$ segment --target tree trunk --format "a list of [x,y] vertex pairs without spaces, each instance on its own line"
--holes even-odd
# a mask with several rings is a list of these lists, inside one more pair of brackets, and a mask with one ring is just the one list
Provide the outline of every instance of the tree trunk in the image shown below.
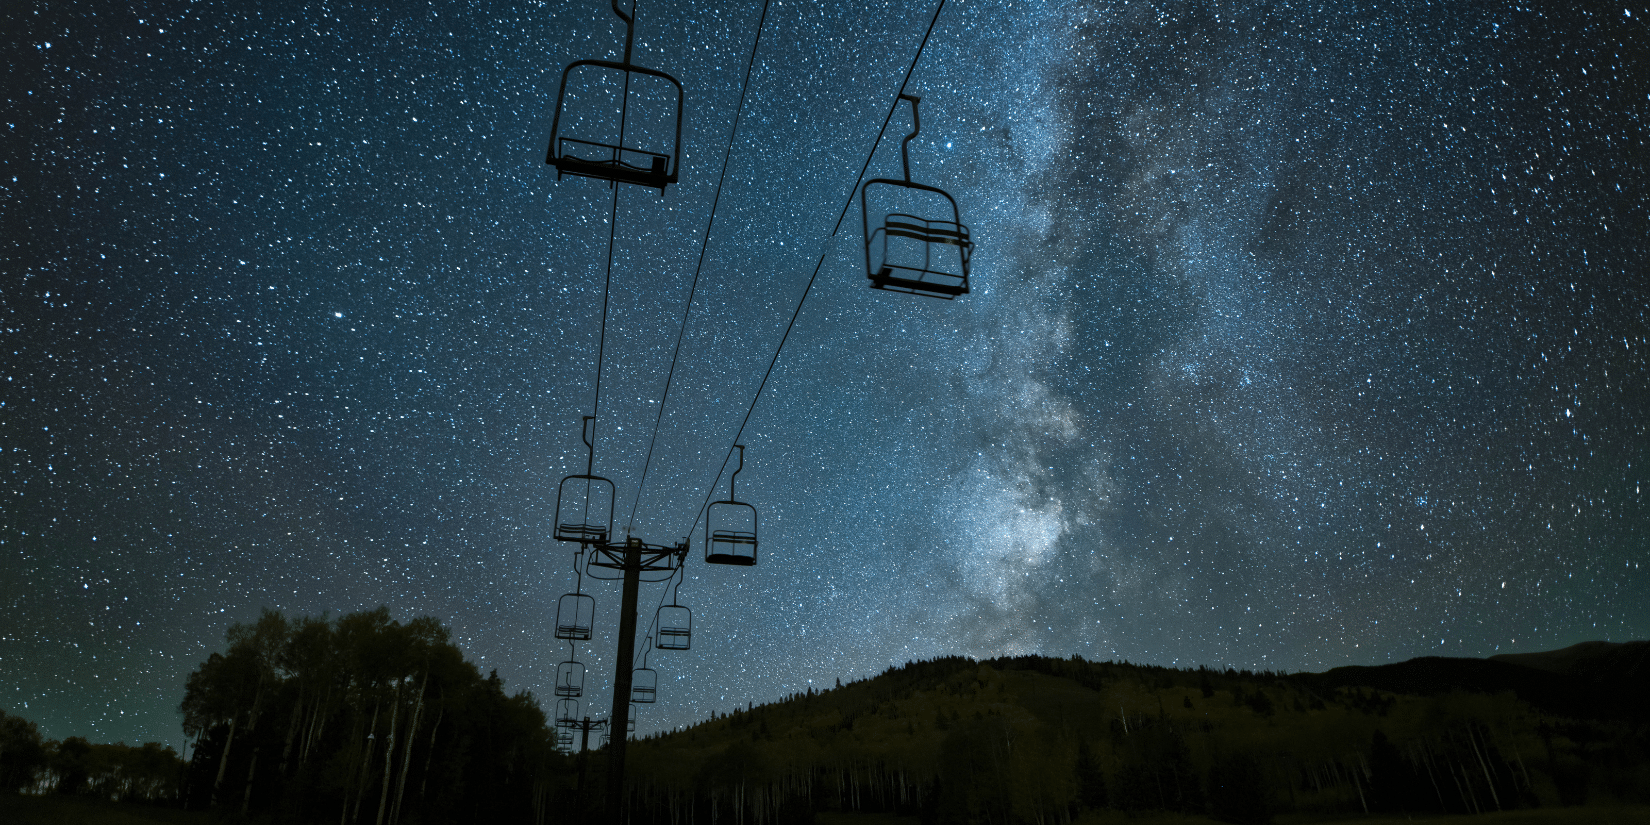
[[347,794],[345,812],[351,822],[358,821],[361,802],[366,792],[370,774],[369,772],[375,740],[376,722],[381,705],[375,704],[371,725],[365,744],[361,770],[356,783],[357,789],[355,803],[351,814]]
[[304,706],[304,691],[300,688],[300,695],[294,705],[285,739],[279,770],[281,776],[286,776],[291,755],[293,751],[302,718],[302,710]]
[[421,719],[424,695],[428,677],[427,669],[421,682],[417,700],[406,735],[402,758],[401,772],[397,785],[396,797],[390,820],[392,824],[398,822],[411,762],[412,750],[417,729]]
[[315,744],[324,732],[325,724],[332,708],[333,686],[329,684],[326,692],[321,698],[317,700],[311,713],[311,720],[306,733],[304,743],[300,751],[300,765],[307,763],[310,754]]
[[1348,770],[1351,775],[1355,788],[1357,791],[1364,814],[1367,816],[1369,812],[1367,804],[1361,784],[1360,770],[1355,767]]
[[220,756],[220,766],[215,779],[210,804],[216,806],[218,799],[218,795],[227,770],[231,750],[238,724],[238,714],[232,718],[230,729],[226,742]]
[[429,774],[435,752],[436,735],[440,725],[444,718],[444,705],[438,711],[437,717],[430,732],[426,763],[421,778],[419,793],[419,799],[425,799]]
[[[258,760],[259,748],[255,745],[253,756],[249,763],[243,794],[242,814],[245,814],[248,808],[250,799],[252,786],[255,778],[254,774]],[[261,711],[263,680],[261,676],[255,695],[253,705],[246,731],[248,735],[254,733],[256,724]]]
[[252,795],[253,783],[253,779],[261,747],[255,746],[249,766],[247,780],[243,792],[243,800],[241,809],[241,813],[244,818],[247,815],[250,807],[250,800]]
[[398,678],[392,698],[392,714],[387,733],[388,739],[385,752],[384,779],[375,818],[375,825],[383,825],[387,813],[386,808],[389,789],[393,775],[392,769],[397,737],[397,721],[400,702],[399,695],[401,680]]
[[1483,772],[1493,801],[1496,806],[1497,810],[1501,810],[1498,793],[1494,786],[1494,779],[1477,742],[1478,737],[1473,729],[1468,728],[1469,742],[1472,746],[1476,757]]

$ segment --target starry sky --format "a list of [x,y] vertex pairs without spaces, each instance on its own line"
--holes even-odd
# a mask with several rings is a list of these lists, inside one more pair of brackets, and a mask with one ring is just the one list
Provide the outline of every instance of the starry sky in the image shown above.
[[[550,637],[557,596],[574,588],[572,549],[550,539],[558,480],[585,467],[579,419],[597,407],[595,468],[617,487],[620,531],[660,544],[688,535],[747,414],[738,496],[761,511],[761,564],[749,569],[704,565],[697,537],[679,596],[695,613],[692,651],[650,653],[661,701],[639,713],[642,733],[930,656],[1027,654],[1296,670],[1650,638],[1647,265],[1650,261],[1650,5],[1361,2],[947,2],[910,79],[924,127],[910,147],[913,178],[950,191],[977,241],[972,293],[951,302],[868,289],[856,206],[832,235],[935,10],[933,3],[794,1],[759,2],[641,1],[633,60],[673,74],[686,90],[680,183],[663,192],[557,175],[543,163],[562,68],[574,59],[619,59],[625,31],[604,2],[437,1],[373,10],[332,2],[35,2],[6,5],[0,239],[0,708],[39,722],[45,736],[183,745],[178,707],[186,674],[264,607],[298,615],[389,607],[396,617],[437,616],[477,665],[547,700],[566,645]],[[601,716],[609,697],[619,587],[586,583],[599,604],[587,711]],[[910,109],[897,109],[866,176],[897,177]],[[794,313],[795,324],[753,412],[753,396]],[[737,134],[732,131],[752,45],[756,54]],[[645,626],[662,588],[642,591]]]

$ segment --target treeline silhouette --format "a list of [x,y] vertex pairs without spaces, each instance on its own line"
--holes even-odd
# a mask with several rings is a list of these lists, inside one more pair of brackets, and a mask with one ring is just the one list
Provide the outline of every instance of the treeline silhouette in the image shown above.
[[43,740],[35,723],[0,710],[0,793],[55,793],[91,796],[118,801],[167,804],[177,801],[185,764],[171,747],[152,742],[134,748],[123,743],[95,744],[81,737],[69,737],[62,740]]
[[[1028,656],[977,661],[956,656],[905,664],[869,679],[721,712],[687,729],[643,737],[630,748],[625,815],[632,825],[732,822],[754,825],[803,825],[825,810],[918,816],[925,825],[1056,825],[1096,811],[1202,814],[1233,823],[1266,823],[1277,815],[1336,818],[1364,814],[1482,813],[1559,805],[1650,803],[1650,720],[1641,689],[1650,666],[1650,641],[1486,659],[1427,658],[1377,667],[1339,668],[1322,674],[1190,669]],[[209,808],[232,819],[384,825],[494,821],[549,823],[597,821],[605,760],[557,752],[554,733],[531,693],[507,695],[496,671],[484,679],[434,618],[397,622],[381,609],[338,617],[288,619],[275,611],[228,631],[226,653],[213,655],[189,675],[180,711],[195,747],[186,769],[169,748],[43,741],[32,723],[0,713],[0,791],[63,792]]]
[[[1450,661],[1474,679],[1483,660],[1441,660],[1429,665],[1439,687],[1425,695],[1401,694],[1340,682],[1358,675],[1379,682],[1384,672],[1310,674],[1169,668],[1030,656],[978,661],[957,657],[910,663],[870,679],[823,692],[805,691],[770,705],[735,710],[683,731],[649,737],[631,747],[630,810],[636,824],[733,821],[781,825],[811,822],[816,811],[888,812],[919,817],[928,824],[1070,822],[1085,810],[1160,811],[1203,814],[1234,823],[1265,823],[1277,814],[1470,813],[1595,802],[1650,803],[1650,733],[1642,723],[1556,716],[1522,701],[1510,689],[1492,693],[1451,688]],[[1398,679],[1414,671],[1394,664]]]
[[182,705],[185,733],[196,741],[184,791],[186,806],[284,820],[393,825],[397,823],[506,821],[543,823],[569,772],[542,711],[530,692],[507,695],[496,671],[484,678],[449,640],[449,631],[428,616],[397,623],[383,607],[334,619],[309,617],[292,620],[267,609],[256,623],[231,627],[226,654],[214,654],[189,675]]

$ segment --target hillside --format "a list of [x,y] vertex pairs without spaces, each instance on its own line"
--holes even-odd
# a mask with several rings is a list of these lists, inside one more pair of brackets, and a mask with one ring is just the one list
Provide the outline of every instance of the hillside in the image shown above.
[[1371,687],[1395,693],[1430,696],[1456,691],[1491,693],[1511,690],[1518,698],[1547,713],[1577,719],[1646,721],[1648,708],[1641,698],[1650,669],[1650,642],[1638,641],[1626,643],[1589,642],[1556,651],[1499,655],[1484,659],[1425,657],[1382,666],[1336,668],[1322,674],[1302,674],[1292,677],[1320,689],[1354,686]]
[[[1641,711],[1620,692],[1638,672],[1595,668],[1590,707],[1576,690],[1573,676],[1502,660],[1420,659],[1374,668],[1339,668],[1320,675],[1172,669],[1118,663],[1024,657],[977,662],[957,657],[914,663],[830,691],[798,694],[780,702],[719,716],[684,731],[644,739],[630,749],[636,822],[672,822],[691,812],[708,816],[748,814],[763,822],[808,822],[815,811],[885,811],[933,823],[1066,821],[1084,811],[1162,811],[1209,815],[1231,822],[1266,822],[1275,814],[1468,813],[1590,803],[1650,802],[1650,761]],[[1621,708],[1629,715],[1607,723],[1601,712]],[[1639,661],[1613,652],[1609,662]],[[1629,654],[1646,643],[1618,646]]]

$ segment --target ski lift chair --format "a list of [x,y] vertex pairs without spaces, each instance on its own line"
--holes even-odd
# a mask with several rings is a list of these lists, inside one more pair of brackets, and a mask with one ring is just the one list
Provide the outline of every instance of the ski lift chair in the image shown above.
[[712,503],[706,512],[705,531],[705,559],[708,563],[747,566],[756,565],[758,547],[757,526],[758,516],[754,506],[736,500],[734,492],[737,476],[743,469],[744,445],[735,445],[739,452],[739,465],[730,479],[729,499]]
[[557,668],[555,693],[558,697],[577,698],[582,696],[582,689],[584,682],[586,669],[583,664],[575,660],[568,660],[560,663]]
[[757,514],[753,506],[745,503],[730,500],[713,503],[707,515],[705,560],[709,563],[748,566],[756,565],[758,545],[756,529]]
[[677,181],[683,110],[682,84],[666,73],[631,64],[635,20],[613,1],[613,11],[627,25],[623,61],[578,60],[565,67],[557,99],[546,163],[557,167],[558,179],[566,174],[665,190],[666,185]]
[[556,508],[554,538],[559,541],[576,542],[582,546],[604,544],[611,533],[611,524],[615,498],[615,488],[611,481],[593,474],[593,442],[590,436],[590,423],[595,416],[584,416],[581,426],[581,439],[587,448],[587,473],[565,476],[559,485]]
[[866,182],[860,189],[867,272],[872,288],[949,299],[969,292],[969,268],[974,245],[967,227],[961,223],[957,203],[945,190],[911,181],[908,144],[920,131],[919,98],[901,94],[901,99],[912,103],[913,130],[901,144],[904,180],[878,178]]
[[593,596],[580,593],[569,593],[559,597],[557,610],[555,632],[555,638],[577,641],[586,641],[592,639],[595,602]]
[[632,680],[632,702],[650,704],[656,702],[657,688],[657,674],[655,670],[645,667],[633,670]]
[[[650,704],[656,702],[658,679],[656,671],[648,667],[647,660],[650,644],[644,644],[642,667],[634,670],[632,676],[632,702]],[[651,643],[652,639],[648,638],[647,643]]]
[[691,610],[684,606],[673,604],[660,607],[657,613],[658,636],[656,647],[663,650],[689,650],[691,645]]
[[582,544],[599,544],[605,542],[610,534],[611,517],[615,495],[613,482],[598,476],[581,474],[564,477],[559,485],[554,538],[559,541],[576,542]]
[[[951,299],[969,292],[969,269],[973,244],[967,227],[961,224],[955,201],[945,191],[927,185],[889,179],[873,179],[862,188],[862,218],[865,222],[867,274],[874,288],[898,292]],[[873,208],[872,199],[873,187],[885,188],[892,197],[878,199],[886,201],[910,202],[912,193],[928,193],[944,199],[942,204],[935,200],[928,217],[896,211],[880,212],[879,224],[873,229],[869,220]]]
[[566,66],[561,83],[546,162],[557,168],[558,178],[568,175],[632,184],[661,190],[678,180],[678,160],[684,96],[680,83],[664,72],[629,64],[600,60],[578,60]]
[[564,698],[557,701],[556,714],[556,726],[562,728],[578,728],[579,703],[577,699]]

